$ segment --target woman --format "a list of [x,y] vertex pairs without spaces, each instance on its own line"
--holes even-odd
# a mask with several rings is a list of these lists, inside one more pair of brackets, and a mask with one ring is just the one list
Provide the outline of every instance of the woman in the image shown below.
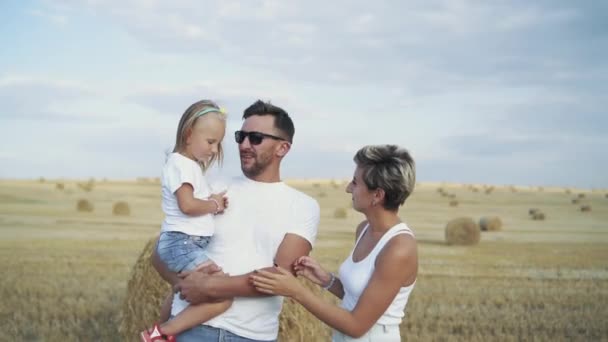
[[332,341],[401,341],[399,328],[409,296],[415,284],[417,272],[417,248],[413,232],[399,219],[398,210],[412,192],[415,184],[415,164],[407,150],[394,145],[365,146],[355,154],[356,168],[353,179],[345,190],[352,195],[353,208],[365,215],[366,220],[360,223],[356,230],[356,243],[348,258],[341,265],[337,276],[324,270],[316,261],[309,257],[301,257],[294,265],[296,273],[325,288],[342,300],[340,308],[316,296],[306,288],[289,272],[279,267],[276,272],[259,271],[250,278],[258,290],[268,294],[290,296],[318,318],[335,329]]

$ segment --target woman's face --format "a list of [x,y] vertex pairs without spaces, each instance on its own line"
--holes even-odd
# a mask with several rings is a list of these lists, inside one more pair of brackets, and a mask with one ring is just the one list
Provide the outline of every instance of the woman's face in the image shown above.
[[346,192],[352,194],[352,201],[353,209],[360,212],[364,212],[368,208],[372,206],[372,201],[374,197],[374,192],[369,190],[362,177],[363,173],[363,169],[358,166],[355,170],[353,178],[346,188]]

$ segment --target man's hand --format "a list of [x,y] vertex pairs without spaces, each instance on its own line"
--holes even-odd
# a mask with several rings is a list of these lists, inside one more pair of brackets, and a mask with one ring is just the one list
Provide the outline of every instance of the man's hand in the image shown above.
[[226,274],[217,265],[210,261],[208,261],[198,266],[195,270],[187,272],[182,272],[178,274],[179,280],[174,287],[174,292],[180,292],[180,298],[185,300],[192,304],[199,304],[205,302],[210,302],[214,299],[210,297],[207,290],[209,284],[210,278],[214,276],[225,276]]

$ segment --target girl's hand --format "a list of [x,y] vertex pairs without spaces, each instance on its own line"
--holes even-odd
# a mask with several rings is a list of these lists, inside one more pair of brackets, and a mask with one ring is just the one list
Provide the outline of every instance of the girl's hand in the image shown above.
[[215,213],[216,214],[224,213],[223,212],[228,206],[228,199],[229,198],[225,197],[226,191],[224,191],[219,193],[210,195],[209,198],[210,200],[214,200],[218,205],[217,209]]
[[321,286],[327,286],[331,280],[331,274],[322,268],[318,262],[312,258],[308,256],[301,256],[294,264],[294,269],[298,276],[302,276],[308,279],[314,283]]
[[256,270],[254,274],[250,276],[250,280],[254,287],[260,292],[273,295],[279,295],[289,297],[293,297],[304,289],[301,283],[288,271],[276,265],[275,270],[279,273],[275,273],[263,270]]

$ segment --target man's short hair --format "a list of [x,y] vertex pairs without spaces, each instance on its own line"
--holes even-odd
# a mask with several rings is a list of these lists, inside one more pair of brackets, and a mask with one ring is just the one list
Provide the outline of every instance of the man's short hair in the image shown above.
[[257,101],[244,110],[243,119],[246,119],[254,115],[264,116],[266,115],[270,115],[274,117],[274,125],[281,133],[285,139],[291,143],[295,133],[295,128],[292,120],[286,111],[281,108],[270,103],[257,100]]

